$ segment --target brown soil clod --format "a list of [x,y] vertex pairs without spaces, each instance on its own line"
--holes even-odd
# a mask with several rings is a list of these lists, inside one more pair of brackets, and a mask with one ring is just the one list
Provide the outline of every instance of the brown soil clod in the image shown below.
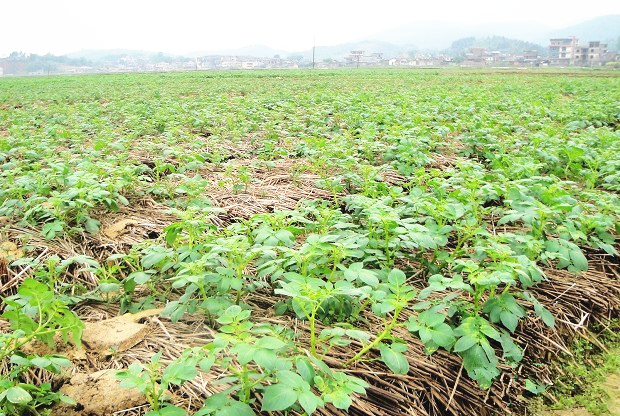
[[0,243],[0,261],[4,260],[5,261],[9,262],[23,257],[23,251],[19,248],[18,248],[16,244],[10,241],[5,241]]
[[111,239],[115,239],[119,236],[127,232],[128,232],[127,227],[133,225],[137,225],[138,221],[131,219],[122,219],[103,229],[102,228],[102,233],[107,237]]
[[119,381],[115,379],[115,370],[103,370],[90,374],[77,373],[73,376],[70,381],[61,388],[61,392],[75,400],[76,406],[63,403],[56,405],[52,411],[52,416],[108,416],[120,411],[145,404],[147,399],[139,390],[120,387]]
[[138,323],[138,321],[146,317],[159,314],[160,309],[144,311],[137,314],[126,314],[118,317],[96,322],[86,322],[82,337],[82,341],[89,350],[102,354],[108,354],[125,351],[131,348],[143,340],[145,336],[149,333],[149,326],[147,325]]

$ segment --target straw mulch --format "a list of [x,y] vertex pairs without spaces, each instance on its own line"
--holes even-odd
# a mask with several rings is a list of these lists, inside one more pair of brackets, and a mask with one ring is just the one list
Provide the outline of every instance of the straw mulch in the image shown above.
[[[441,350],[430,356],[426,355],[422,343],[403,328],[396,333],[410,345],[406,354],[410,367],[409,374],[393,375],[380,361],[378,351],[371,351],[365,360],[345,369],[340,366],[361,347],[354,343],[344,348],[333,348],[325,358],[326,363],[363,379],[371,385],[365,396],[356,396],[348,414],[356,415],[455,415],[520,414],[526,406],[524,384],[527,377],[549,382],[560,369],[558,364],[570,356],[569,346],[575,338],[584,337],[597,344],[596,334],[590,333],[593,323],[603,327],[620,312],[620,268],[617,259],[598,252],[587,251],[590,267],[587,272],[577,274],[551,269],[545,270],[548,280],[531,289],[535,297],[557,317],[556,328],[548,328],[533,314],[531,305],[522,302],[531,314],[517,329],[514,338],[524,351],[524,359],[517,368],[503,367],[503,373],[489,390],[483,391],[467,375],[458,356]],[[14,226],[5,229],[2,239],[34,247],[38,262],[45,261],[52,253],[64,258],[85,254],[103,263],[111,254],[124,252],[142,241],[159,237],[166,226],[178,220],[162,204],[151,199],[133,200],[117,213],[100,213],[101,232],[95,236],[85,235],[74,240],[64,239],[44,240],[37,230]],[[331,193],[317,187],[318,176],[300,169],[299,174],[291,175],[291,163],[283,162],[267,168],[253,168],[251,181],[245,189],[235,188],[223,171],[210,171],[212,184],[223,179],[224,186],[215,185],[205,190],[204,195],[225,211],[212,217],[214,225],[223,226],[235,218],[246,218],[256,213],[295,208],[300,200],[333,197]],[[91,373],[103,369],[122,369],[135,361],[148,362],[154,353],[163,351],[162,363],[172,362],[186,347],[207,344],[215,332],[201,317],[187,316],[180,323],[173,323],[161,317],[153,316],[141,320],[149,326],[148,334],[131,349],[112,355],[101,355],[87,350],[82,358],[74,360],[73,372]],[[295,329],[301,348],[308,348],[309,339],[307,323],[290,316],[274,317],[273,306],[279,299],[271,293],[258,292],[247,295],[245,302],[254,306],[253,319],[260,322],[278,323]],[[225,375],[215,370],[202,375],[174,392],[176,404],[197,410],[206,397],[226,387],[212,383]],[[20,282],[32,272],[30,266],[8,267],[4,266],[0,283],[0,297],[14,293]],[[84,321],[99,321],[118,315],[118,306],[88,302],[79,306],[76,311]],[[99,277],[83,268],[73,266],[63,278],[70,282],[79,282],[87,288],[96,288]],[[372,334],[380,333],[382,326],[379,317],[365,312],[358,326]],[[144,405],[129,409],[120,409],[115,415],[142,415],[148,410]],[[385,183],[397,183],[403,179],[394,172],[383,172]],[[325,415],[346,414],[330,406],[316,412]],[[32,372],[33,380],[42,381],[47,376]],[[422,287],[422,282],[412,277],[412,284]],[[437,164],[450,165],[453,160],[441,160]],[[0,320],[0,332],[9,328]],[[260,397],[256,397],[256,408],[260,410]]]
[[[365,360],[343,370],[372,384],[365,396],[356,396],[348,414],[357,415],[437,415],[520,414],[526,404],[524,400],[524,380],[529,377],[548,382],[559,369],[559,363],[570,354],[569,343],[577,337],[584,337],[596,343],[596,335],[588,331],[592,324],[598,322],[604,324],[620,311],[620,281],[594,268],[579,275],[555,270],[546,270],[549,280],[537,286],[532,292],[556,317],[556,328],[550,329],[532,314],[516,331],[514,338],[524,351],[524,359],[516,369],[503,368],[504,372],[489,390],[483,391],[467,375],[458,356],[440,350],[430,356],[426,355],[422,343],[405,329],[400,329],[395,335],[407,341],[409,348],[406,354],[411,370],[405,375],[392,374],[378,359],[378,351],[371,352]],[[182,322],[174,323],[160,317],[145,318],[150,328],[149,334],[133,348],[113,356],[104,356],[87,353],[85,360],[77,361],[74,371],[91,372],[108,368],[121,369],[136,361],[147,363],[154,353],[163,351],[162,363],[172,362],[187,347],[205,344],[213,337],[214,331],[200,316],[187,316]],[[279,298],[268,293],[253,293],[243,300],[256,306],[253,321],[281,324],[294,329],[302,348],[308,348],[309,338],[307,323],[290,316],[275,317],[272,307]],[[206,397],[227,387],[212,383],[225,375],[215,369],[208,374],[203,374],[174,393],[178,405],[184,405],[191,409],[197,409]],[[96,321],[116,316],[115,308],[100,304],[87,304],[76,310],[85,320]],[[325,358],[325,362],[332,367],[340,369],[343,362],[354,355],[361,346],[354,343],[344,348],[333,348]],[[377,333],[382,329],[381,320],[371,313],[365,313],[359,326],[371,333]],[[319,410],[318,414],[337,415],[345,413],[330,406]],[[136,415],[144,414],[145,408],[135,408],[117,414]],[[261,408],[259,396],[257,408]]]

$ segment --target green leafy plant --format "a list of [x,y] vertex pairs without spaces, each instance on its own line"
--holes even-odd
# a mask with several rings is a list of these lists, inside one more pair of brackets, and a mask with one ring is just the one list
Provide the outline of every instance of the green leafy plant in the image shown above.
[[120,380],[120,386],[127,388],[135,388],[142,392],[146,397],[151,409],[146,415],[153,416],[180,416],[186,414],[185,410],[169,403],[170,396],[169,389],[174,385],[179,386],[192,379],[198,375],[197,366],[201,358],[200,349],[186,349],[179,357],[163,368],[161,362],[162,352],[155,354],[148,364],[136,363],[130,365],[127,369],[116,372],[116,378]]
[[284,280],[280,281],[280,288],[275,289],[275,293],[290,297],[293,309],[296,313],[300,317],[308,320],[310,329],[310,352],[313,356],[317,357],[317,336],[316,325],[317,319],[321,314],[326,315],[327,303],[332,299],[341,296],[348,296],[355,297],[362,301],[367,295],[367,291],[355,288],[352,284],[347,281],[339,281],[334,284],[328,281],[312,277],[308,277],[292,272],[283,274]]
[[20,286],[16,295],[4,298],[5,308],[1,318],[9,321],[12,332],[0,334],[0,360],[8,360],[9,372],[0,375],[0,407],[11,414],[20,414],[31,412],[38,415],[41,407],[46,407],[58,401],[72,403],[71,399],[57,392],[52,391],[51,383],[44,383],[40,385],[27,384],[20,381],[20,376],[31,369],[37,368],[58,374],[65,368],[70,366],[70,360],[58,355],[26,355],[21,352],[21,347],[33,341],[39,341],[54,347],[57,335],[61,342],[68,342],[70,338],[74,345],[79,346],[84,325],[74,313],[63,302],[59,300],[48,286],[33,279],[26,279]]

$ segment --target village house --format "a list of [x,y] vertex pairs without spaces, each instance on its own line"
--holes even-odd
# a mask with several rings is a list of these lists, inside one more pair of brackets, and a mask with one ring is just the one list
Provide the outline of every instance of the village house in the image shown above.
[[234,56],[224,56],[220,58],[219,68],[224,69],[240,69],[241,67],[241,62],[238,57]]
[[383,53],[377,53],[365,54],[365,51],[351,51],[349,55],[345,57],[345,64],[351,66],[373,66],[381,64],[383,60]]
[[590,41],[587,46],[580,46],[578,38],[573,36],[566,38],[560,38],[550,39],[549,52],[549,60],[551,65],[568,66],[598,66],[606,63],[607,51],[607,44],[597,41]]
[[549,60],[552,65],[568,66],[573,65],[578,48],[578,39],[573,36],[566,38],[558,38],[550,39],[549,52]]

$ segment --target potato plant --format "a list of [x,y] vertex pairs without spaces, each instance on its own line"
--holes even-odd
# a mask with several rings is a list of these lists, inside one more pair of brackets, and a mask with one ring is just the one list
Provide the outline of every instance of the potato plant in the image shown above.
[[[503,371],[520,363],[524,352],[515,335],[532,319],[553,328],[555,319],[532,292],[546,278],[545,271],[556,267],[577,275],[591,268],[592,252],[617,260],[620,225],[620,132],[619,82],[616,73],[565,78],[547,72],[362,71],[207,72],[24,79],[0,78],[0,234],[27,241],[35,235],[50,243],[65,241],[85,247],[101,232],[101,219],[110,214],[127,215],[151,201],[164,210],[168,222],[155,234],[96,263],[86,256],[74,259],[99,279],[97,288],[67,285],[74,273],[72,260],[50,256],[39,262],[37,247],[26,246],[26,257],[10,262],[8,268],[32,271],[14,296],[7,297],[2,318],[10,323],[10,331],[0,337],[2,358],[10,360],[11,373],[1,376],[0,413],[34,411],[64,398],[47,386],[25,385],[18,377],[27,368],[37,367],[56,372],[70,364],[60,356],[28,357],[18,351],[25,339],[49,339],[57,332],[79,338],[80,323],[65,304],[100,297],[105,303],[119,302],[121,313],[159,305],[172,325],[198,313],[213,330],[213,340],[187,350],[166,366],[159,355],[117,373],[122,385],[144,391],[153,416],[183,414],[168,394],[204,372],[219,371],[221,390],[194,407],[194,415],[221,415],[278,411],[310,414],[327,405],[346,410],[370,385],[352,373],[361,363],[375,365],[381,373],[400,375],[411,373],[410,348],[402,333],[418,338],[428,355],[441,350],[459,356],[466,375],[484,389],[492,389]],[[247,197],[276,202],[257,213],[241,217],[230,214],[235,205],[220,197],[226,191],[229,198]],[[322,199],[308,191],[287,208],[278,205],[292,189],[276,192],[278,181],[287,181],[303,190],[310,176]],[[255,300],[259,295],[274,300],[266,313],[283,324],[259,318]],[[528,380],[524,390],[542,392],[540,380]],[[288,169],[271,178],[266,173],[283,165]],[[301,322],[295,332],[285,322]]]

